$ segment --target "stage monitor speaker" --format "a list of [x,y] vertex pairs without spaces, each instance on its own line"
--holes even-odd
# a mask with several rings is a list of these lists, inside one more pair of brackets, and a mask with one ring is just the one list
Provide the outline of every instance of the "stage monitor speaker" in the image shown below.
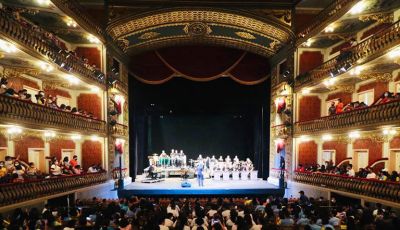
[[183,181],[181,184],[181,187],[186,188],[190,188],[191,187],[191,183],[187,181]]

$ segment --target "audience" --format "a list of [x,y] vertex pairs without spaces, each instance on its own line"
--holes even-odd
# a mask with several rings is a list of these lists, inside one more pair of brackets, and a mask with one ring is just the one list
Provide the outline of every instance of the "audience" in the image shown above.
[[[0,217],[5,228],[20,229],[124,229],[136,230],[143,229],[149,230],[158,229],[179,230],[202,229],[243,230],[276,229],[282,228],[287,229],[309,229],[313,230],[330,229],[378,229],[382,227],[386,229],[395,229],[399,222],[396,212],[389,207],[384,209],[381,204],[377,204],[375,210],[368,202],[364,206],[354,203],[341,204],[335,201],[330,203],[322,198],[318,199],[310,198],[308,204],[301,203],[300,199],[276,197],[271,197],[250,199],[244,198],[160,198],[141,198],[133,197],[129,199],[110,200],[94,198],[90,200],[77,200],[69,207],[52,207],[47,204],[41,212],[36,208],[32,208],[29,212],[17,208],[12,215],[5,219]],[[175,205],[180,214],[176,216],[167,210]],[[215,208],[216,212],[211,216],[205,215]],[[229,215],[223,215],[227,209],[229,207]],[[243,215],[237,214],[243,211]]]
[[[19,156],[15,158],[8,156],[5,157],[5,161],[0,161],[0,183],[6,183],[21,182],[28,181],[34,179],[43,179],[53,177],[57,177],[69,175],[79,175],[84,173],[82,170],[81,166],[77,164],[77,157],[75,154],[72,161],[68,161],[68,157],[65,157],[60,165],[59,161],[54,157],[52,158],[49,170],[50,174],[48,175],[38,169],[33,162],[27,163],[18,158]],[[87,173],[94,173],[103,171],[100,165],[93,164],[88,170]]]
[[[36,102],[37,104],[45,106],[53,109],[60,110],[66,112],[70,112],[74,114],[83,116],[89,118],[93,119],[97,119],[98,118],[93,115],[93,113],[87,112],[83,110],[79,110],[76,108],[72,108],[71,110],[71,107],[64,104],[61,104],[59,107],[57,101],[58,98],[54,95],[50,95],[46,96],[44,91],[39,91],[35,96]],[[26,89],[19,90],[17,94],[13,88],[8,88],[8,80],[4,77],[0,79],[1,83],[1,86],[0,95],[3,95],[16,98],[24,101],[31,102],[32,102],[32,98],[31,94],[28,94]]]

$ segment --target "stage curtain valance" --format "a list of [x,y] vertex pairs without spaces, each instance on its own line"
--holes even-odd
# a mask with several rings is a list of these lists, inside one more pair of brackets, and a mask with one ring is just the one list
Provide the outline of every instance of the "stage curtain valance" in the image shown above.
[[132,69],[135,78],[145,83],[152,84],[161,84],[175,77],[183,77],[195,81],[208,81],[223,77],[229,77],[242,84],[249,85],[257,84],[264,81],[269,77],[270,71],[268,59],[264,57],[244,51],[222,47],[184,46],[172,47],[143,53],[132,58]]

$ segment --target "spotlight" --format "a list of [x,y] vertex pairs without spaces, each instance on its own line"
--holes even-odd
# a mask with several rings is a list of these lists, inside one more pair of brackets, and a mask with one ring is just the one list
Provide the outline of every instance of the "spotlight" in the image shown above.
[[290,74],[290,72],[291,71],[287,70],[285,71],[284,71],[283,75],[282,73],[283,78],[288,78]]

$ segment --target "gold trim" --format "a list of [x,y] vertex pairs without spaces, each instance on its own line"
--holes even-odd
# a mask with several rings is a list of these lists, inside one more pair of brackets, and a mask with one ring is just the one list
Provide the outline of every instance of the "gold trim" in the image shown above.
[[391,73],[363,73],[365,74],[360,74],[358,77],[362,80],[374,79],[379,82],[388,82],[392,81],[393,77]]
[[147,40],[155,38],[159,36],[160,34],[160,33],[152,31],[150,32],[148,32],[143,34],[138,37],[139,39],[143,40]]
[[264,34],[270,35],[283,42],[287,42],[290,38],[289,32],[270,24],[253,18],[231,13],[208,10],[174,10],[176,11],[166,12],[144,16],[140,18],[135,18],[126,22],[122,22],[118,25],[113,26],[107,29],[115,40],[116,39],[135,31],[144,29],[160,25],[183,22],[187,23],[189,22],[218,23],[230,25],[234,25]]
[[247,32],[242,31],[238,31],[234,33],[236,34],[236,35],[240,37],[248,40],[253,40],[257,38],[252,34]]

